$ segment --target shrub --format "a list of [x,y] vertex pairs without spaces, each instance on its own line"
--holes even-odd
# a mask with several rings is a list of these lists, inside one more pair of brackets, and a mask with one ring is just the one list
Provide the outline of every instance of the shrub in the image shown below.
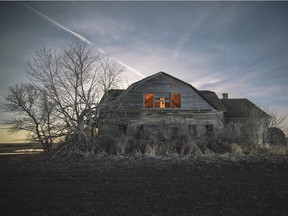
[[[234,142],[229,142],[230,139],[220,134],[222,133],[215,133],[210,136],[205,136],[196,138],[185,135],[174,135],[169,137],[168,135],[160,131],[150,136],[135,137],[121,136],[117,138],[105,135],[92,139],[88,146],[83,149],[83,151],[93,155],[94,154],[103,155],[107,154],[112,155],[143,155],[158,156],[171,155],[190,156],[215,155],[229,154],[236,155],[242,155],[244,147]],[[80,148],[73,152],[77,154],[82,151]]]
[[270,127],[267,132],[267,140],[270,144],[275,145],[282,145],[282,146],[286,145],[286,138],[285,134],[280,128],[274,127]]
[[197,139],[192,139],[185,135],[178,136],[173,136],[173,138],[168,139],[163,136],[158,136],[159,140],[157,137],[151,136],[150,138],[142,139],[136,139],[132,137],[121,137],[117,142],[114,138],[104,137],[98,139],[99,145],[104,152],[109,154],[126,155],[147,155],[156,156],[177,154],[180,155],[194,155],[217,154],[242,154],[242,148],[238,145],[234,143],[232,145],[227,142],[223,142],[221,139],[213,137],[204,137]]

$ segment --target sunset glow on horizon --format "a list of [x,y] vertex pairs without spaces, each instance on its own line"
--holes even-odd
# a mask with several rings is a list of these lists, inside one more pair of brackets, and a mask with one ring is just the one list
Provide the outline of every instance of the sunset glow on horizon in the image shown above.
[[[60,49],[66,44],[70,42],[73,36],[94,45],[99,52],[111,57],[126,68],[123,76],[127,78],[126,82],[130,84],[158,72],[163,71],[188,83],[200,90],[210,90],[215,92],[220,99],[223,92],[229,92],[229,98],[247,98],[260,107],[269,107],[277,109],[281,115],[288,116],[288,96],[284,93],[288,92],[288,12],[288,2],[217,2],[212,1],[198,2],[175,1],[121,2],[96,2],[47,2],[0,2],[0,77],[0,90],[2,95],[6,92],[9,86],[19,83],[28,81],[26,74],[27,62],[31,60],[36,51],[44,47]],[[9,135],[5,129],[0,129],[0,143],[23,142],[24,135],[15,134]],[[8,117],[7,113],[0,111],[0,123],[4,122]],[[288,119],[284,124],[288,129]],[[3,97],[0,97],[0,103],[3,103]]]

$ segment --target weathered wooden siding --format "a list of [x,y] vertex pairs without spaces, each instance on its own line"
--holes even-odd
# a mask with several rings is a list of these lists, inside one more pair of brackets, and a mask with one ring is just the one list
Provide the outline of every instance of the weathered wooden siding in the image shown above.
[[[178,134],[189,134],[189,127],[192,127],[197,130],[197,136],[205,135],[205,127],[213,125],[214,131],[223,128],[223,112],[218,110],[214,107],[199,94],[198,91],[188,84],[170,76],[164,73],[159,73],[155,75],[131,85],[131,86],[114,100],[112,108],[105,120],[106,124],[109,128],[106,132],[110,135],[112,134],[117,136],[125,127],[125,135],[134,136],[138,132],[140,127],[146,134],[150,131],[161,129],[161,131],[166,131],[168,135],[171,131],[176,130]],[[144,108],[144,94],[148,93],[152,93],[156,97],[160,97],[169,98],[169,95],[174,93],[181,94],[181,108]]]
[[119,125],[125,125],[127,128],[127,134],[125,135],[131,136],[137,132],[137,128],[143,126],[146,132],[148,128],[158,128],[164,131],[169,131],[173,128],[178,128],[178,132],[183,135],[188,133],[189,125],[196,125],[197,129],[197,136],[205,135],[205,125],[213,125],[215,131],[222,129],[224,125],[223,120],[223,112],[203,112],[181,111],[162,111],[150,110],[148,111],[139,111],[129,112],[121,111],[114,113],[113,118],[110,118],[109,124],[114,134],[119,129]]
[[114,105],[120,105],[118,109],[125,110],[136,110],[143,109],[143,98],[144,94],[148,93],[152,93],[156,97],[169,97],[170,93],[181,93],[181,108],[176,109],[189,110],[215,110],[215,108],[213,107],[195,91],[188,85],[182,82],[163,74],[160,74],[156,76],[142,82],[137,83],[131,86],[119,101],[119,104]]

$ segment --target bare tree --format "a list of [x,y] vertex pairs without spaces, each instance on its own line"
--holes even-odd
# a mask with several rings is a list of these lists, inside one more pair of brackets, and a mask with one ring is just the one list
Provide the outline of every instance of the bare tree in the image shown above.
[[265,143],[265,135],[267,131],[268,127],[268,123],[271,117],[268,114],[248,100],[242,100],[237,104],[238,108],[238,112],[236,113],[234,118],[227,119],[226,121],[225,131],[223,131],[223,138],[227,139],[231,142],[238,142],[242,143],[244,147],[247,147],[247,149],[252,151],[260,147],[262,147]]
[[281,128],[283,127],[282,123],[283,124],[287,117],[286,116],[281,114],[276,108],[271,108],[268,106],[266,107],[264,107],[263,110],[267,113],[268,113],[270,117],[268,121],[268,127],[276,127]]
[[4,105],[7,111],[17,114],[15,118],[7,122],[13,125],[9,128],[11,133],[23,130],[28,132],[28,140],[34,142],[40,143],[42,145],[44,152],[50,152],[52,148],[53,143],[56,138],[62,135],[60,124],[57,120],[57,116],[55,116],[55,105],[43,92],[39,87],[31,84],[19,84],[21,85],[16,85],[9,88],[8,93],[4,97],[6,101]]
[[101,71],[98,78],[100,87],[103,92],[106,92],[111,89],[118,88],[120,83],[122,83],[122,79],[121,74],[123,70],[123,67],[119,64],[118,63],[107,58],[104,58],[100,65]]
[[265,142],[266,142],[273,145],[286,145],[286,136],[284,132],[282,130],[284,126],[283,124],[287,117],[279,112],[276,108],[265,107],[263,110],[269,114],[270,116],[267,123],[268,126],[267,133],[263,134],[263,135]]
[[71,44],[66,47],[62,52],[50,49],[42,49],[37,52],[29,66],[28,72],[29,76],[33,82],[45,89],[45,94],[56,106],[58,114],[58,118],[65,123],[65,129],[67,132],[67,136],[73,138],[72,147],[73,148],[80,144],[89,144],[89,138],[85,129],[93,124],[92,118],[97,108],[99,99],[107,89],[117,86],[120,81],[120,75],[123,70],[116,62],[112,61],[107,57],[102,55],[92,46],[75,38]]
[[232,142],[240,142],[247,146],[249,150],[254,150],[260,147],[264,147],[271,142],[269,136],[269,130],[275,128],[281,128],[281,124],[285,121],[286,117],[280,114],[276,109],[272,109],[268,107],[265,107],[261,109],[256,106],[249,104],[244,103],[239,105],[239,114],[238,112],[239,117],[232,120],[228,123],[223,134],[223,138],[228,138]]
[[242,124],[241,130],[242,136],[243,141],[247,144],[250,150],[254,150],[259,147],[262,147],[265,142],[265,135],[267,132],[268,126],[268,122],[270,118],[269,116],[260,109],[258,108],[252,108],[248,110],[246,110],[247,116],[246,114],[246,118],[243,119]]

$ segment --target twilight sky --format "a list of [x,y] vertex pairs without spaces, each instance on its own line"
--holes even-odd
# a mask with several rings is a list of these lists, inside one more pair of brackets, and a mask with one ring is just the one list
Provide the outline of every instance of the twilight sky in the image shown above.
[[[191,84],[200,90],[211,90],[216,92],[220,98],[223,92],[228,92],[230,98],[247,98],[258,105],[276,108],[282,113],[288,115],[288,2],[178,2],[0,2],[0,90],[2,95],[9,86],[26,80],[25,69],[34,52],[45,46],[59,48],[71,40],[73,34],[89,41],[109,55],[116,58],[133,69],[126,72],[130,84],[133,82],[160,71],[168,73]],[[0,112],[0,120],[5,118],[5,114]]]

